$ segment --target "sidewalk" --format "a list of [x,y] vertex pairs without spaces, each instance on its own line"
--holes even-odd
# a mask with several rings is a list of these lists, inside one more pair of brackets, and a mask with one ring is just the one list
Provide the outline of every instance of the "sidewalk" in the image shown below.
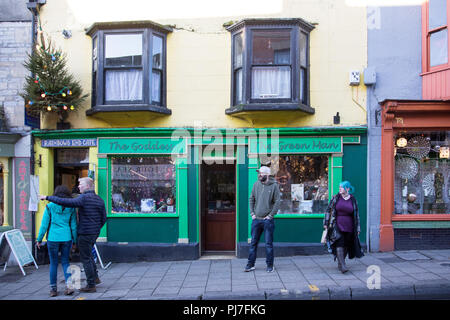
[[[106,271],[99,266],[99,273],[102,283],[98,285],[96,293],[79,293],[77,289],[73,296],[63,296],[64,287],[62,271],[59,266],[58,281],[58,297],[49,298],[49,265],[42,265],[37,271],[34,266],[27,266],[25,270],[27,275],[23,276],[18,266],[8,266],[5,272],[0,269],[0,300],[115,300],[119,299],[132,300],[140,299],[227,300],[306,299],[310,300],[361,299],[450,299],[450,250],[418,250],[416,251],[399,251],[387,253],[368,253],[361,259],[346,260],[350,271],[344,274],[337,270],[337,264],[330,255],[279,257],[275,257],[275,273],[265,272],[265,258],[257,258],[255,272],[243,272],[247,259],[202,259],[191,261],[113,263]],[[367,272],[367,268],[372,265],[379,266],[381,273],[381,289],[368,290],[367,280],[374,272]],[[82,286],[85,285],[85,276],[82,272]]]

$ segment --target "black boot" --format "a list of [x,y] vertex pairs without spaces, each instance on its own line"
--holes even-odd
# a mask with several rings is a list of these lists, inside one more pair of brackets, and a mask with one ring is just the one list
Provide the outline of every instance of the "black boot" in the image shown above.
[[343,273],[347,272],[348,270],[345,264],[345,260],[344,249],[343,247],[337,247],[336,250],[338,262],[338,269]]

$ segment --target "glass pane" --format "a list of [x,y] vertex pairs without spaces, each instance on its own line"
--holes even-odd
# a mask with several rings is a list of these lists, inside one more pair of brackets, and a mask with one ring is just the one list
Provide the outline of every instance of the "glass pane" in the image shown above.
[[242,93],[243,89],[242,80],[243,80],[242,73],[242,69],[238,69],[240,70],[236,70],[235,75],[234,83],[235,85],[235,104],[239,104],[242,103]]
[[291,71],[290,67],[254,67],[252,70],[252,99],[270,99],[291,98]]
[[448,33],[446,29],[430,34],[430,66],[435,66],[447,63],[448,59]]
[[155,69],[152,73],[152,91],[151,89],[152,95],[152,101],[160,103],[161,101],[161,83],[162,79],[161,72],[159,71],[155,71]]
[[162,69],[162,50],[163,40],[162,38],[157,36],[153,36],[153,56],[152,54],[153,60],[153,68]]
[[394,214],[450,214],[450,164],[449,160],[450,132],[442,132],[419,132],[397,135],[394,141],[396,150],[395,154],[394,209]]
[[300,50],[300,64],[301,66],[306,67],[307,65],[307,35],[302,32],[300,32],[299,46]]
[[142,63],[142,34],[121,34],[119,35],[105,35],[105,62],[106,66],[140,66]]
[[325,213],[328,203],[328,156],[322,156],[286,155],[280,155],[273,165],[276,172],[275,178],[279,184],[281,194],[280,214],[297,213],[305,214],[318,213]]
[[431,30],[438,27],[445,26],[447,23],[447,9],[446,4],[447,0],[429,0],[429,30]]
[[290,64],[290,31],[253,31],[253,64]]
[[306,86],[307,82],[306,75],[306,69],[302,68],[301,67],[300,74],[300,101],[304,104],[306,104]]
[[115,157],[111,159],[112,209],[112,213],[175,213],[175,200],[176,195],[175,182],[175,165],[170,157],[158,157]]
[[110,101],[125,101],[142,100],[142,70],[108,70],[105,74],[105,100]]
[[234,68],[237,68],[242,67],[243,51],[243,43],[242,34],[239,34],[234,37]]
[[89,154],[88,149],[70,148],[72,149],[62,149],[58,148],[57,151],[57,163],[60,164],[64,164],[85,163],[89,163]]

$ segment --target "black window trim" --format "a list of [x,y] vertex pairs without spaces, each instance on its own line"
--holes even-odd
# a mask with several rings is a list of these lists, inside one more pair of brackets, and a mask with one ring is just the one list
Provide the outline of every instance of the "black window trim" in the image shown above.
[[[299,108],[308,113],[314,113],[314,109],[310,107],[310,32],[314,29],[313,25],[299,18],[291,19],[248,19],[242,20],[226,28],[231,34],[231,62],[230,108],[226,110],[226,114],[232,114],[236,112],[245,110],[249,111],[281,109],[286,110],[295,110]],[[283,30],[291,29],[291,59],[290,63],[291,69],[291,99],[251,99],[251,89],[252,45],[252,36],[253,30]],[[242,102],[237,104],[235,98],[236,90],[234,78],[235,68],[234,69],[235,49],[235,36],[241,33],[243,38],[242,79],[243,84],[242,93]],[[302,68],[300,61],[300,33],[306,34],[306,76],[305,89],[306,99],[305,103],[300,100],[300,72]]]
[[[171,115],[171,111],[167,107],[167,63],[166,59],[167,55],[167,34],[173,30],[169,27],[163,26],[150,21],[133,21],[131,22],[96,23],[87,29],[86,33],[92,38],[92,48],[94,48],[95,41],[97,41],[97,71],[96,75],[97,79],[94,79],[94,63],[92,55],[92,72],[91,76],[92,82],[92,90],[91,109],[85,112],[89,115],[99,112],[136,111],[152,111]],[[142,34],[143,47],[142,58],[142,65],[137,67],[133,66],[127,67],[115,67],[111,66],[105,67],[105,46],[106,36],[112,34]],[[126,100],[114,101],[109,101],[105,100],[105,71],[115,69],[141,69],[143,72],[143,85],[142,100],[124,101]],[[162,58],[161,69],[157,69],[162,73],[162,79],[160,91],[160,104],[153,100],[151,94],[152,82],[153,60],[151,56],[153,51],[153,35],[162,38]]]

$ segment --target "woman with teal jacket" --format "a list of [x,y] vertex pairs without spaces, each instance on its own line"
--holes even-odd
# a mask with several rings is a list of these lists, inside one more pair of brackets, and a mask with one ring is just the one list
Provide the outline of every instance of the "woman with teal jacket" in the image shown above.
[[[64,275],[66,282],[66,286],[65,295],[70,295],[75,291],[68,285],[68,281],[71,275],[68,271],[69,265],[69,257],[72,246],[77,240],[77,216],[75,208],[65,208],[54,203],[49,203],[45,209],[40,228],[37,240],[37,246],[40,247],[43,237],[47,232],[47,242],[50,264],[50,296],[53,297],[57,295],[57,280],[58,258],[58,253],[61,252],[61,264],[63,268]],[[64,186],[56,186],[54,193],[55,196],[67,198],[71,198],[71,194],[68,188]]]

